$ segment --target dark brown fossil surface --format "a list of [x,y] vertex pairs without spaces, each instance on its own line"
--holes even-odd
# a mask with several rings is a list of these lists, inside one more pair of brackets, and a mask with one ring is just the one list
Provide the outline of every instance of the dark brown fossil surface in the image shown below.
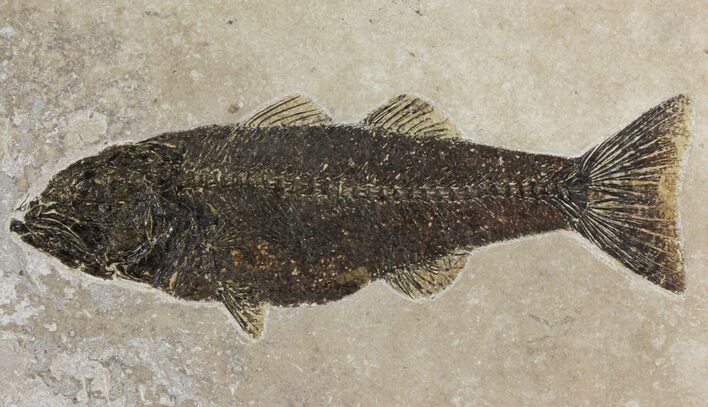
[[688,142],[688,98],[679,95],[650,110],[619,133],[577,158],[525,153],[465,142],[442,114],[419,98],[403,95],[393,99],[356,125],[337,125],[309,99],[298,95],[281,100],[242,123],[163,134],[139,143],[109,147],[97,155],[80,160],[54,176],[43,193],[24,207],[24,220],[13,220],[10,227],[26,242],[87,273],[104,278],[120,277],[145,283],[183,299],[222,301],[247,333],[255,338],[263,331],[265,307],[323,303],[342,298],[379,279],[414,300],[437,295],[454,281],[472,249],[491,243],[554,230],[576,230],[634,272],[671,291],[680,292],[685,288],[676,210],[679,164]]

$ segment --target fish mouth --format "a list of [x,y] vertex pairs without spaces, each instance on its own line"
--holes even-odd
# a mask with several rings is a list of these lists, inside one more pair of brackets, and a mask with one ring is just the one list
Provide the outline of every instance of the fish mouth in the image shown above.
[[26,214],[23,221],[13,218],[10,223],[10,231],[17,234],[23,241],[39,250],[57,258],[65,264],[71,267],[78,267],[82,265],[95,265],[99,263],[95,255],[82,238],[73,230],[70,222],[57,211],[45,212],[38,207]]
[[10,231],[17,234],[21,236],[21,237],[30,233],[30,229],[21,221],[16,219],[12,219],[10,225]]
[[10,225],[10,231],[17,234],[24,242],[39,249],[42,249],[42,241],[44,240],[42,234],[37,233],[32,227],[24,222],[17,219],[12,219]]

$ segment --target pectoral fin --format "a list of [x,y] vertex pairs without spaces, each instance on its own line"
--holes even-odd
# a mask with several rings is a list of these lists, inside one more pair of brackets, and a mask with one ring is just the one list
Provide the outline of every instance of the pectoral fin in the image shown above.
[[262,127],[285,126],[319,126],[332,123],[332,118],[327,115],[316,103],[306,96],[294,95],[285,98],[271,105],[257,113],[243,124],[245,127]]
[[384,278],[388,285],[413,300],[419,300],[435,296],[451,285],[464,267],[468,256],[467,252],[462,254],[450,254],[425,265],[413,267],[404,267],[387,274]]
[[403,94],[395,97],[379,108],[370,113],[365,119],[363,123],[365,127],[383,129],[390,132],[413,135],[419,137],[460,138],[458,130],[452,125],[447,117],[431,105],[417,97]]
[[247,334],[253,339],[257,339],[262,334],[265,324],[265,308],[263,304],[255,299],[251,289],[249,287],[241,286],[231,281],[221,281],[217,283],[216,293],[219,299],[226,307],[246,334]]

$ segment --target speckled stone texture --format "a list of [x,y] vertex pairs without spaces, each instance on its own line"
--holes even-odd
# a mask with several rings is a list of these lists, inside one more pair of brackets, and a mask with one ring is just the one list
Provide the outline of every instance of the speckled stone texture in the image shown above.
[[[705,21],[706,1],[607,1],[541,2],[395,1],[225,2],[219,5],[196,1],[64,1],[0,0],[0,384],[1,406],[124,405],[222,406],[227,405],[525,405],[702,406],[708,399],[708,180],[706,143],[708,30]],[[626,125],[647,109],[681,92],[694,98],[695,130],[681,198],[688,289],[682,297],[663,292],[604,257],[570,233],[553,233],[481,249],[472,256],[461,279],[438,300],[413,304],[379,282],[344,300],[324,306],[271,310],[264,338],[255,343],[248,342],[222,306],[185,303],[131,283],[104,282],[71,270],[8,234],[9,219],[22,201],[43,189],[51,173],[112,143],[140,140],[164,131],[237,121],[273,100],[299,91],[316,98],[338,121],[356,121],[389,97],[405,92],[423,95],[448,114],[469,140],[492,145],[553,154],[578,155]]]

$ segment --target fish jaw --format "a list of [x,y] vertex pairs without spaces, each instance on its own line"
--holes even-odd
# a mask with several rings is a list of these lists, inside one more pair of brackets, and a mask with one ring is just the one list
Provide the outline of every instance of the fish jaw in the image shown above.
[[109,278],[113,274],[108,272],[96,254],[88,247],[81,237],[71,230],[71,228],[45,215],[42,209],[43,205],[31,205],[29,210],[24,216],[24,220],[12,219],[10,223],[10,231],[18,235],[23,242],[59,260],[64,264],[72,268],[80,269],[89,274],[104,278]]

